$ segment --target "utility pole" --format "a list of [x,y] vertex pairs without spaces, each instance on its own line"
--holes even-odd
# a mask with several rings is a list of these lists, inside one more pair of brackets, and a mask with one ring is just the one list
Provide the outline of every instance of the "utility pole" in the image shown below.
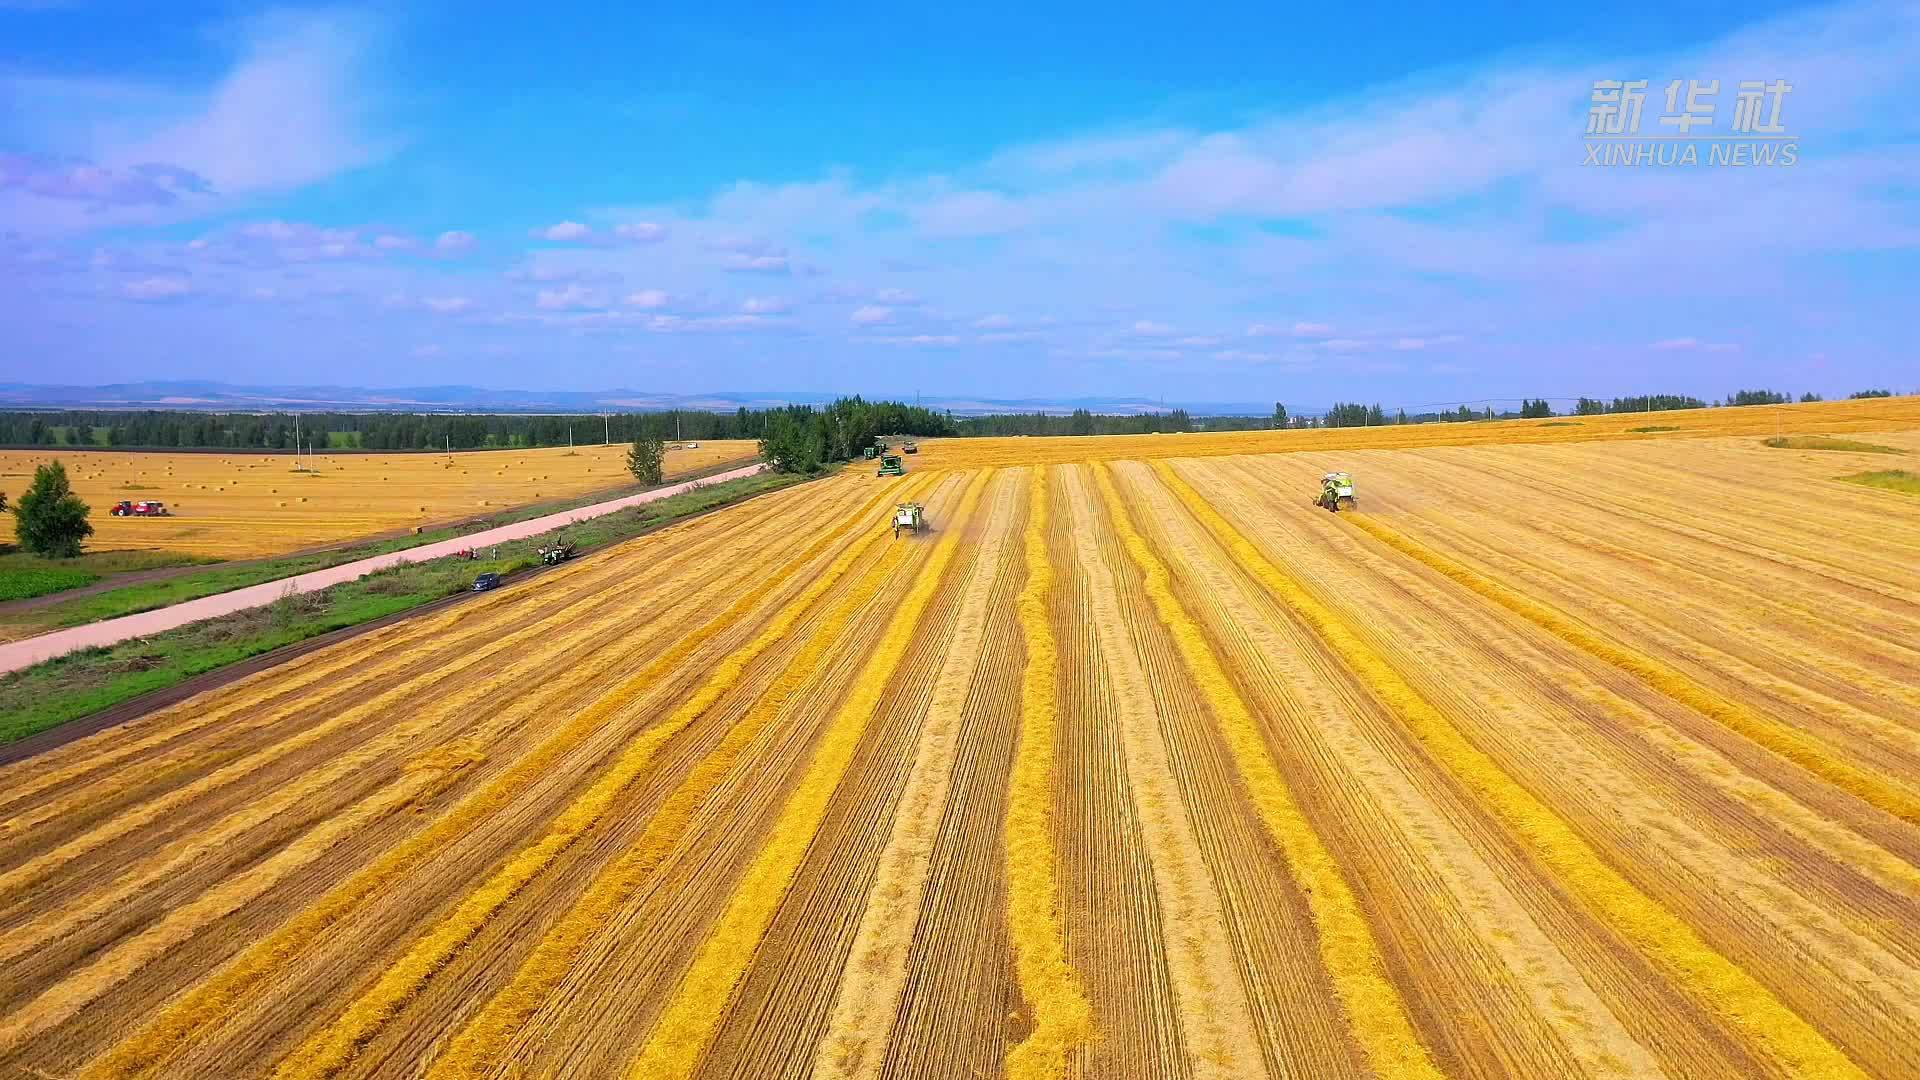
[[675,425],[675,442],[682,441],[681,420],[680,413],[677,409],[674,411]]
[[610,445],[610,419],[608,414],[603,413],[603,445]]

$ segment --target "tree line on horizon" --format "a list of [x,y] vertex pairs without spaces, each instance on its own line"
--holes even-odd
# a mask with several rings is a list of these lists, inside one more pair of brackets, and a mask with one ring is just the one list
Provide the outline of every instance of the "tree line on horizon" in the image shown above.
[[[1007,413],[960,417],[914,405],[852,396],[824,406],[801,405],[716,412],[690,410],[563,415],[396,413],[247,413],[174,410],[0,410],[0,445],[203,450],[427,451],[529,448],[660,440],[778,439],[803,443],[817,437],[821,463],[857,456],[875,433],[923,437],[1076,436],[1331,427],[1554,417],[1561,414],[1545,399],[1524,399],[1518,409],[1471,408],[1389,413],[1379,404],[1337,402],[1322,414],[1292,413],[1279,402],[1271,415],[1195,417],[1182,408],[1138,414],[1100,414],[1083,408],[1067,413]],[[1565,416],[1789,403],[1789,394],[1764,390],[1737,390],[1718,403],[1684,395],[1661,394],[1603,399],[1581,397]],[[1891,397],[1891,390],[1873,389],[1849,394],[1852,399]],[[1820,394],[1806,393],[1798,401],[1819,401]]]

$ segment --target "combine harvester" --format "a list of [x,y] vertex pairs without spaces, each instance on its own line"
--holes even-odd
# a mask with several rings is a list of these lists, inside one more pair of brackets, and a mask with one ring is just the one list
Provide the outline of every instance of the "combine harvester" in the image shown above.
[[1324,476],[1320,493],[1314,504],[1337,514],[1342,500],[1350,510],[1356,507],[1355,489],[1351,475],[1345,471],[1328,473]]
[[892,521],[894,538],[897,539],[902,529],[916,534],[925,527],[924,504],[914,502],[897,504]]
[[876,472],[876,476],[902,476],[906,471],[901,456],[894,454],[882,454],[881,463]]

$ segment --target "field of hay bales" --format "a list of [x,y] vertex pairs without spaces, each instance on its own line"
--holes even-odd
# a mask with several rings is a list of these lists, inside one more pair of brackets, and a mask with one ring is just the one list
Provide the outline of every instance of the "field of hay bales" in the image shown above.
[[[0,770],[0,1076],[1045,1078],[1384,1077],[1911,1077],[1920,1069],[1920,498],[1838,480],[1887,456],[1764,447],[1772,423],[1734,436],[1216,454],[1204,436],[1166,437],[1167,452],[1107,457],[1142,440],[1018,440],[930,445],[902,479],[858,469],[679,525],[459,607],[376,631]],[[1920,419],[1889,411],[1876,425],[1800,427],[1911,448]],[[1355,473],[1357,513],[1310,506],[1321,472]],[[887,510],[921,500],[932,529],[893,539]]]
[[[125,452],[72,449],[0,452],[0,488],[16,500],[28,488],[36,466],[56,460],[64,464],[75,492],[92,506],[92,549],[160,549],[219,559],[249,558],[290,552],[432,523],[493,514],[514,507],[633,485],[625,463],[627,444],[443,454],[320,454],[298,464],[291,454]],[[670,479],[757,455],[757,444],[750,440],[722,440],[667,452],[666,473]],[[108,512],[121,500],[165,502],[172,515],[164,518],[116,518]]]

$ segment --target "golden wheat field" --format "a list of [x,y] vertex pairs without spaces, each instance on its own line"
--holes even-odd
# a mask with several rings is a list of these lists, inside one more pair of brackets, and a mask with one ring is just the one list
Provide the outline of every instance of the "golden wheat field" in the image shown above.
[[[496,513],[507,508],[633,485],[625,464],[627,444],[431,454],[320,454],[305,462],[311,469],[297,469],[293,455],[129,452],[78,450],[0,451],[0,488],[16,499],[26,490],[38,465],[57,460],[64,464],[75,492],[92,506],[92,549],[161,549],[220,559],[274,555],[432,523]],[[671,477],[755,457],[758,445],[750,440],[722,440],[667,452],[666,473]],[[108,512],[121,500],[165,502],[172,516],[162,518],[116,518]]]
[[[1915,1077],[1920,1058],[1920,498],[1834,481],[1885,456],[1769,449],[1747,436],[1009,463],[993,444],[932,446],[902,479],[855,470],[667,529],[456,608],[383,628],[0,770],[0,1076],[41,1077],[1098,1078]],[[1321,472],[1354,472],[1359,512],[1332,515],[1309,505]],[[909,497],[926,503],[930,532],[892,538],[886,511]],[[1882,416],[1902,446],[1918,424]]]

